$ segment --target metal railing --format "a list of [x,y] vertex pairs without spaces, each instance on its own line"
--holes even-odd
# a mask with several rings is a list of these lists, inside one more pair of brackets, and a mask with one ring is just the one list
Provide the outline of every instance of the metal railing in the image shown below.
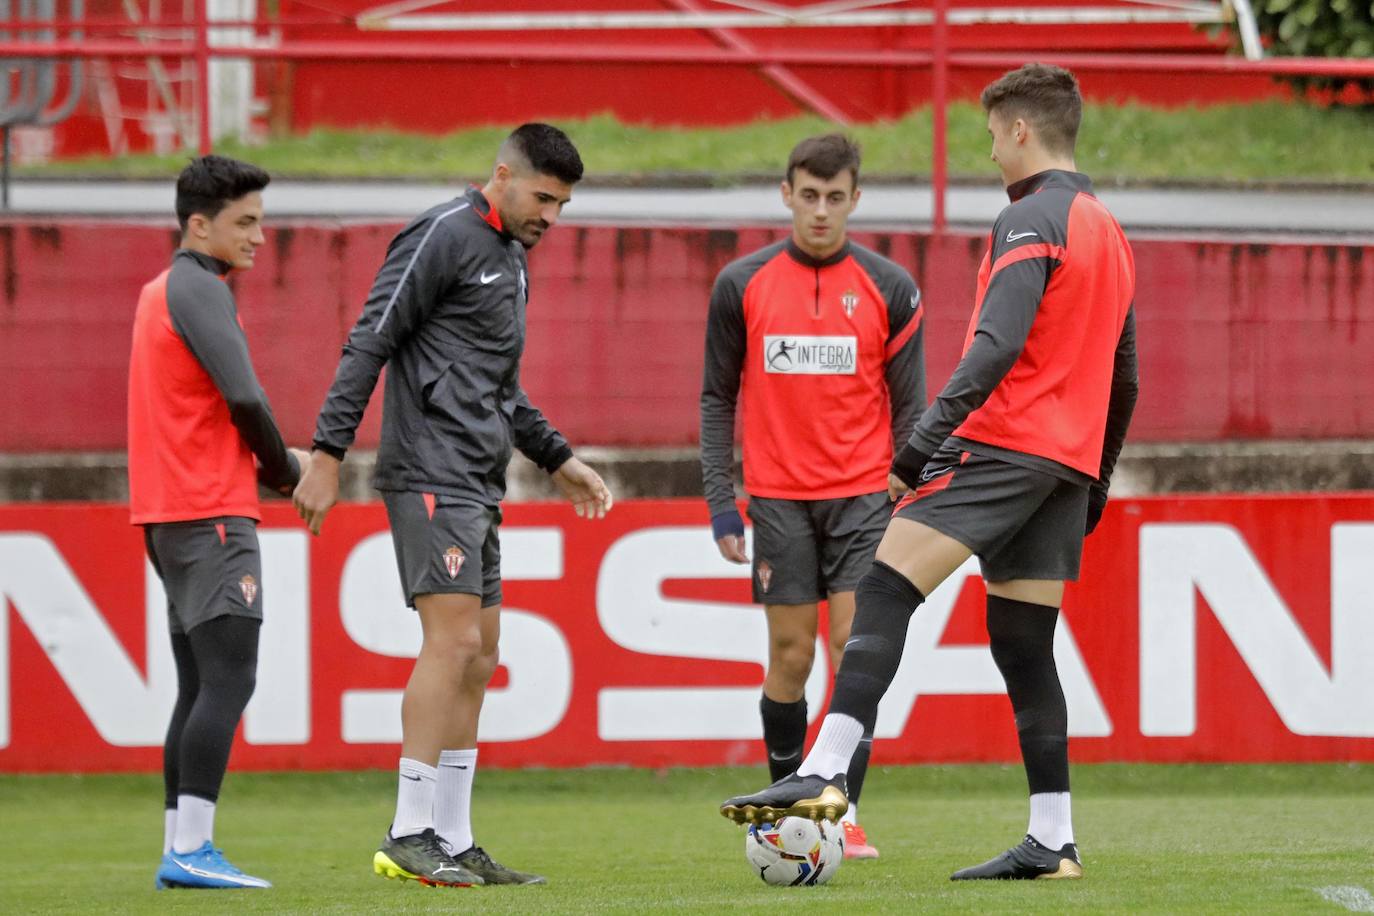
[[[80,19],[42,21],[0,20],[0,60],[45,61],[124,58],[188,59],[194,62],[198,146],[202,153],[213,149],[209,113],[209,66],[212,59],[311,61],[484,61],[732,66],[755,67],[814,110],[842,121],[836,108],[793,77],[789,67],[928,69],[932,72],[932,160],[933,230],[946,229],[948,75],[951,69],[1015,68],[1029,59],[1026,53],[951,50],[950,29],[997,21],[1088,22],[1091,8],[977,10],[951,7],[950,0],[933,0],[929,10],[881,11],[861,8],[891,5],[891,0],[846,0],[797,9],[791,17],[768,13],[769,27],[808,27],[849,17],[867,25],[874,15],[900,15],[930,26],[930,50],[761,49],[739,35],[736,14],[703,14],[696,0],[673,0],[680,13],[653,13],[661,27],[704,29],[715,36],[723,47],[693,47],[646,43],[590,47],[584,44],[521,41],[421,43],[401,38],[287,38],[286,30],[328,25],[395,31],[413,29],[420,17],[406,18],[432,0],[374,9],[358,16],[288,17],[280,20],[208,21],[205,2],[196,3],[194,20],[133,24],[128,21]],[[1035,52],[1034,59],[1080,70],[1214,74],[1374,78],[1374,60],[1363,58],[1252,58],[1227,55],[1128,53]],[[1201,21],[1204,13],[1215,17],[1222,4],[1158,1],[1146,5],[1167,10],[1096,10],[1123,21]],[[530,18],[536,14],[473,14],[443,21],[444,30],[489,31],[512,15],[526,18],[501,28],[532,27],[554,31],[556,22]],[[218,29],[251,30],[257,37],[242,43],[210,43],[210,33]],[[647,28],[639,18],[630,26],[614,17],[630,14],[603,14],[597,28]],[[594,27],[587,19],[561,14],[565,24]],[[116,37],[82,38],[84,32],[117,33]],[[21,30],[24,26],[42,27],[41,39]],[[1237,11],[1250,9],[1244,0],[1231,0]],[[19,0],[23,3],[55,3],[51,0]]]

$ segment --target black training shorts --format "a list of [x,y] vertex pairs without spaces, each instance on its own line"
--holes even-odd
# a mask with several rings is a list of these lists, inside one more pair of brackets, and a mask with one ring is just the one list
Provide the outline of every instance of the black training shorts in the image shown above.
[[1030,468],[953,449],[941,449],[925,467],[919,487],[901,499],[893,515],[923,523],[969,547],[979,558],[984,579],[992,583],[1019,579],[1077,581],[1085,532],[1088,488]]

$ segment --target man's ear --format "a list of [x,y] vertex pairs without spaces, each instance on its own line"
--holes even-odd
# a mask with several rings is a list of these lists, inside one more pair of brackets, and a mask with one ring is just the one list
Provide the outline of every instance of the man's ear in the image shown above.
[[210,221],[204,214],[194,213],[188,219],[186,234],[199,239],[203,239],[208,237],[210,228]]

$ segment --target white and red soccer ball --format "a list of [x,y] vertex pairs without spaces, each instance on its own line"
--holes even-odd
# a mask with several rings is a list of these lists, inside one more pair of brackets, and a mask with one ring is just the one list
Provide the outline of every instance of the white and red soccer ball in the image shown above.
[[774,824],[750,825],[746,837],[746,857],[753,869],[765,883],[780,886],[809,886],[827,883],[844,860],[843,830],[839,825],[826,821],[815,821],[802,817],[784,817]]

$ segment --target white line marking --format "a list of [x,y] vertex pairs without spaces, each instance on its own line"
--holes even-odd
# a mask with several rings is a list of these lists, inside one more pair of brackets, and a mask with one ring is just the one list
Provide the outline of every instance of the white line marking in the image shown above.
[[1374,913],[1374,894],[1362,887],[1354,886],[1330,886],[1313,889],[1327,901],[1342,907],[1351,912],[1368,913]]

